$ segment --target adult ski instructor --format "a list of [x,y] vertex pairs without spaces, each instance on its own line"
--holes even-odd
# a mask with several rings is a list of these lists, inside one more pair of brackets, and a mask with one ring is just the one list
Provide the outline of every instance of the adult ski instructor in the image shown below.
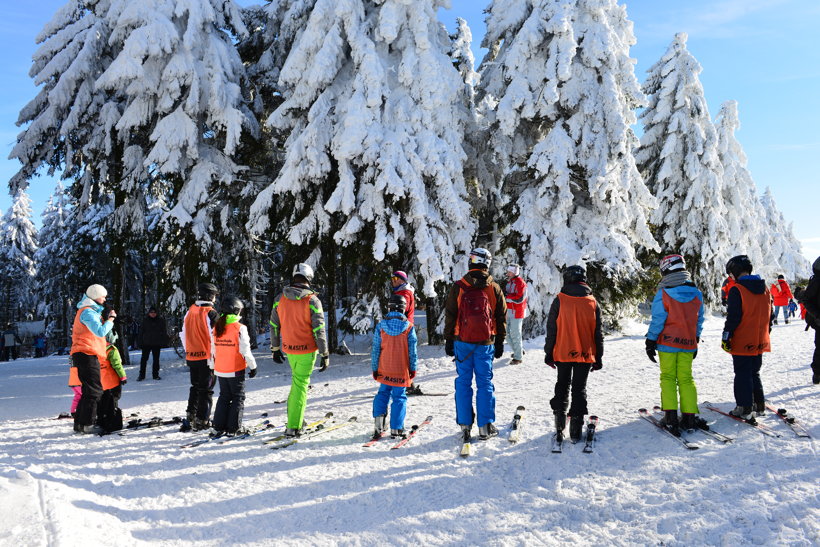
[[295,266],[292,276],[292,281],[274,301],[270,320],[271,330],[271,349],[273,360],[277,363],[284,363],[285,354],[292,371],[292,382],[287,404],[288,417],[285,435],[289,437],[299,436],[302,430],[307,399],[307,391],[317,354],[321,354],[321,364],[320,371],[324,371],[329,363],[329,354],[322,305],[317,295],[310,287],[314,274],[313,269],[307,264],[302,263]]
[[71,356],[73,364],[76,368],[82,387],[82,393],[75,416],[74,431],[80,433],[92,433],[101,434],[103,431],[101,427],[94,425],[98,403],[103,393],[100,372],[100,361],[106,359],[106,335],[113,329],[114,321],[117,315],[114,310],[108,311],[106,319],[101,322],[101,315],[104,310],[103,305],[107,296],[107,291],[102,285],[94,284],[88,287],[82,299],[77,305],[77,311],[73,322]]
[[[469,442],[473,423],[477,419],[480,438],[484,439],[497,435],[497,430],[493,424],[495,420],[495,403],[492,362],[503,355],[504,342],[506,331],[506,306],[505,297],[500,287],[489,274],[492,255],[486,249],[476,248],[469,255],[469,270],[465,276],[454,284],[448,294],[445,306],[445,353],[455,358],[457,374],[455,384],[456,421],[460,425],[465,442]],[[476,413],[473,409],[473,375],[476,383]]]

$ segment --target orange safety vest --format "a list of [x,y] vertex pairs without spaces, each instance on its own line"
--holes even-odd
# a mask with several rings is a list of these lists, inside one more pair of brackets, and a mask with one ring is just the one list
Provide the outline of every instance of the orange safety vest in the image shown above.
[[754,356],[771,351],[769,329],[769,325],[772,312],[772,304],[770,292],[767,288],[762,294],[755,294],[741,284],[735,286],[740,292],[742,304],[742,319],[733,333],[731,341],[732,348],[731,355]]
[[92,333],[88,327],[81,322],[80,317],[84,310],[91,308],[91,306],[86,306],[77,310],[74,320],[72,330],[72,342],[71,353],[82,353],[95,356],[100,360],[105,359],[106,355],[106,342],[104,337],[100,337]]
[[411,323],[400,335],[390,335],[382,329],[380,334],[381,340],[381,350],[378,365],[378,380],[381,384],[400,387],[409,387],[411,383],[409,372],[409,332],[413,327]]
[[282,295],[279,301],[277,312],[280,320],[282,347],[282,351],[287,354],[307,354],[312,353],[318,349],[314,336],[311,319],[310,296],[296,300],[292,300]]
[[592,296],[574,297],[560,292],[558,296],[560,305],[557,321],[557,335],[553,355],[555,362],[569,362],[594,363],[597,356],[595,338],[597,301]]
[[697,324],[698,316],[701,305],[701,299],[697,297],[686,303],[680,302],[668,295],[666,291],[662,289],[662,299],[664,307],[668,314],[664,327],[659,336],[657,342],[662,345],[687,350],[697,350]]
[[215,354],[214,369],[216,373],[232,373],[243,371],[246,367],[245,360],[239,351],[240,322],[227,324],[223,336],[216,336],[216,332],[214,331]]
[[100,379],[103,390],[107,390],[112,389],[120,385],[121,381],[117,373],[110,364],[107,353],[104,358],[99,359],[100,365]]
[[185,340],[186,360],[191,361],[196,361],[209,359],[211,355],[211,330],[208,324],[208,314],[213,308],[209,306],[192,305],[184,318]]

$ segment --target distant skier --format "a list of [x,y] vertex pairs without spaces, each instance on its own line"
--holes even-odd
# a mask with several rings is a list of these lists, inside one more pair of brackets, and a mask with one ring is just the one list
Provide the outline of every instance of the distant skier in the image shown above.
[[214,371],[219,383],[220,393],[214,411],[211,436],[219,436],[226,434],[230,436],[243,433],[242,425],[245,396],[245,369],[249,368],[248,377],[253,379],[257,373],[257,365],[251,351],[250,337],[246,326],[240,322],[244,305],[237,297],[225,296],[220,305],[220,315],[213,329],[213,362]]
[[301,263],[293,268],[292,281],[274,301],[270,320],[271,334],[270,338],[272,357],[276,363],[283,363],[286,355],[292,372],[292,381],[287,404],[288,419],[285,435],[291,437],[300,435],[303,427],[305,410],[307,402],[307,391],[317,354],[321,356],[320,372],[326,370],[329,363],[329,356],[324,315],[321,302],[316,294],[310,287],[314,274],[313,269],[307,264]]
[[186,423],[182,426],[182,430],[207,430],[210,426],[210,417],[212,406],[213,388],[215,380],[212,361],[212,330],[219,316],[214,306],[219,290],[211,283],[199,283],[198,288],[198,298],[189,309],[184,318],[180,338],[186,353],[186,364],[189,368],[190,382],[189,394],[186,412]]
[[[456,421],[461,427],[464,440],[470,441],[473,422],[477,420],[480,438],[485,439],[499,434],[495,425],[495,400],[493,379],[493,359],[502,357],[506,330],[506,303],[502,290],[488,273],[492,258],[490,252],[482,248],[475,248],[469,254],[469,272],[451,287],[446,300],[444,333],[446,355],[455,357],[457,375],[455,382]],[[475,412],[473,408],[473,375],[476,384]]]
[[754,415],[762,415],[765,410],[765,397],[760,374],[763,353],[771,351],[770,338],[772,311],[772,300],[765,281],[757,275],[752,275],[753,266],[747,255],[739,255],[729,259],[725,270],[735,278],[737,285],[730,290],[728,300],[727,315],[722,336],[722,349],[732,354],[734,370],[734,393],[736,408],[731,411],[732,414],[745,420],[754,422]]
[[[570,417],[569,437],[574,443],[580,439],[585,415],[588,414],[586,388],[589,372],[602,369],[603,342],[601,310],[586,281],[586,271],[581,265],[574,265],[566,268],[563,274],[564,285],[550,307],[547,320],[545,346],[545,363],[558,371],[553,397],[549,402],[554,414],[557,441],[562,441],[566,425],[567,409]],[[570,390],[572,397],[570,406]]]
[[77,408],[82,395],[82,384],[80,381],[77,368],[73,363],[70,355],[69,358],[69,375],[68,386],[72,389],[73,397],[70,409],[70,414],[73,419],[75,417]]
[[510,364],[521,364],[523,359],[522,336],[522,327],[524,319],[527,315],[527,285],[525,281],[520,275],[520,265],[511,263],[506,270],[507,283],[505,289],[507,309],[507,323],[508,337],[513,351],[513,355]]
[[74,427],[75,432],[89,434],[100,434],[104,430],[95,424],[98,404],[103,392],[100,375],[100,362],[106,358],[106,344],[105,337],[113,328],[116,311],[109,310],[104,321],[102,319],[103,305],[107,297],[107,291],[103,286],[95,284],[88,287],[83,297],[78,303],[72,329],[71,357],[82,385],[81,397],[75,414]]
[[722,285],[721,290],[721,303],[725,308],[728,304],[728,294],[730,290],[736,283],[734,279],[730,276],[727,276]]
[[159,372],[160,368],[160,355],[161,349],[169,346],[169,339],[166,320],[159,315],[157,309],[153,306],[149,308],[146,316],[140,326],[139,330],[138,339],[142,354],[140,364],[140,369],[137,381],[143,381],[146,376],[146,369],[149,356],[153,357],[152,368],[152,376],[154,380],[160,380]]
[[813,274],[806,288],[801,294],[800,301],[805,310],[805,320],[808,327],[815,329],[815,349],[811,366],[813,373],[812,380],[814,384],[820,384],[820,256],[814,262],[812,267]]
[[773,284],[770,289],[773,298],[774,312],[774,324],[778,324],[778,317],[781,309],[785,324],[789,324],[788,306],[790,301],[793,297],[789,284],[785,280],[784,275],[780,274],[777,278],[777,282]]
[[[392,294],[401,296],[405,299],[406,307],[404,314],[409,322],[415,325],[415,289],[409,282],[408,276],[406,272],[401,270],[396,270],[391,275],[391,282]],[[411,384],[406,390],[406,395],[423,395],[421,389],[411,379]]]
[[790,299],[788,303],[788,317],[793,318],[795,317],[798,310],[798,305],[795,301],[795,298],[797,298],[797,294],[795,290],[795,293],[794,298]]
[[386,419],[388,404],[392,400],[390,407],[390,432],[392,437],[403,437],[405,433],[406,402],[407,402],[406,390],[415,376],[417,360],[417,337],[412,324],[403,313],[408,305],[403,295],[395,294],[389,298],[387,315],[376,327],[372,341],[371,362],[373,378],[382,385],[373,399],[374,437],[379,437],[386,428]]
[[[661,407],[665,414],[662,422],[675,436],[680,436],[680,428],[690,430],[699,427],[707,428],[704,420],[698,418],[697,391],[692,372],[693,361],[696,357],[704,319],[703,293],[692,282],[683,257],[677,253],[662,257],[660,264],[662,278],[652,304],[652,316],[645,343],[647,355],[652,362],[656,362],[656,354],[660,361]],[[678,420],[678,393],[680,398],[681,421]]]

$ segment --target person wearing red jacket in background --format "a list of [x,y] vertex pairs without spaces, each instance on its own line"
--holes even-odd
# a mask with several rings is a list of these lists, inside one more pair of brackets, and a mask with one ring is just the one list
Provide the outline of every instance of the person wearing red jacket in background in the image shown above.
[[793,297],[791,290],[783,275],[778,275],[777,282],[773,284],[770,289],[773,298],[774,312],[774,324],[778,323],[777,318],[781,309],[783,310],[783,317],[786,324],[789,324],[788,308],[789,302]]
[[[406,303],[405,309],[403,313],[408,321],[414,325],[415,301],[415,289],[409,282],[407,273],[400,270],[395,270],[391,275],[391,283],[393,294],[403,297]],[[419,387],[411,378],[411,384],[406,390],[406,395],[424,395]]]
[[527,316],[527,284],[520,275],[520,266],[517,264],[510,264],[505,273],[508,281],[505,287],[505,292],[507,307],[507,315],[508,337],[513,350],[513,357],[510,363],[514,365],[522,363],[523,356],[522,341],[522,326],[524,318]]
[[732,276],[728,276],[722,285],[721,290],[721,303],[725,308],[728,304],[728,296],[730,289],[736,285],[736,281]]

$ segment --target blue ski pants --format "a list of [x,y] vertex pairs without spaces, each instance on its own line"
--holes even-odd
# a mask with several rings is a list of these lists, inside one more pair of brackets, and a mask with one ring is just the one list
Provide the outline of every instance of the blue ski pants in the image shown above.
[[[494,345],[481,345],[455,341],[454,346],[457,376],[455,382],[456,421],[460,425],[472,425],[475,417],[479,427],[495,422],[495,400],[493,380],[493,367]],[[476,394],[476,413],[473,409],[473,376],[475,376]]]
[[388,404],[392,397],[392,403],[390,406],[390,425],[391,429],[404,429],[404,425],[407,407],[406,387],[392,386],[381,384],[379,389],[373,400],[373,417],[382,416],[387,414]]

